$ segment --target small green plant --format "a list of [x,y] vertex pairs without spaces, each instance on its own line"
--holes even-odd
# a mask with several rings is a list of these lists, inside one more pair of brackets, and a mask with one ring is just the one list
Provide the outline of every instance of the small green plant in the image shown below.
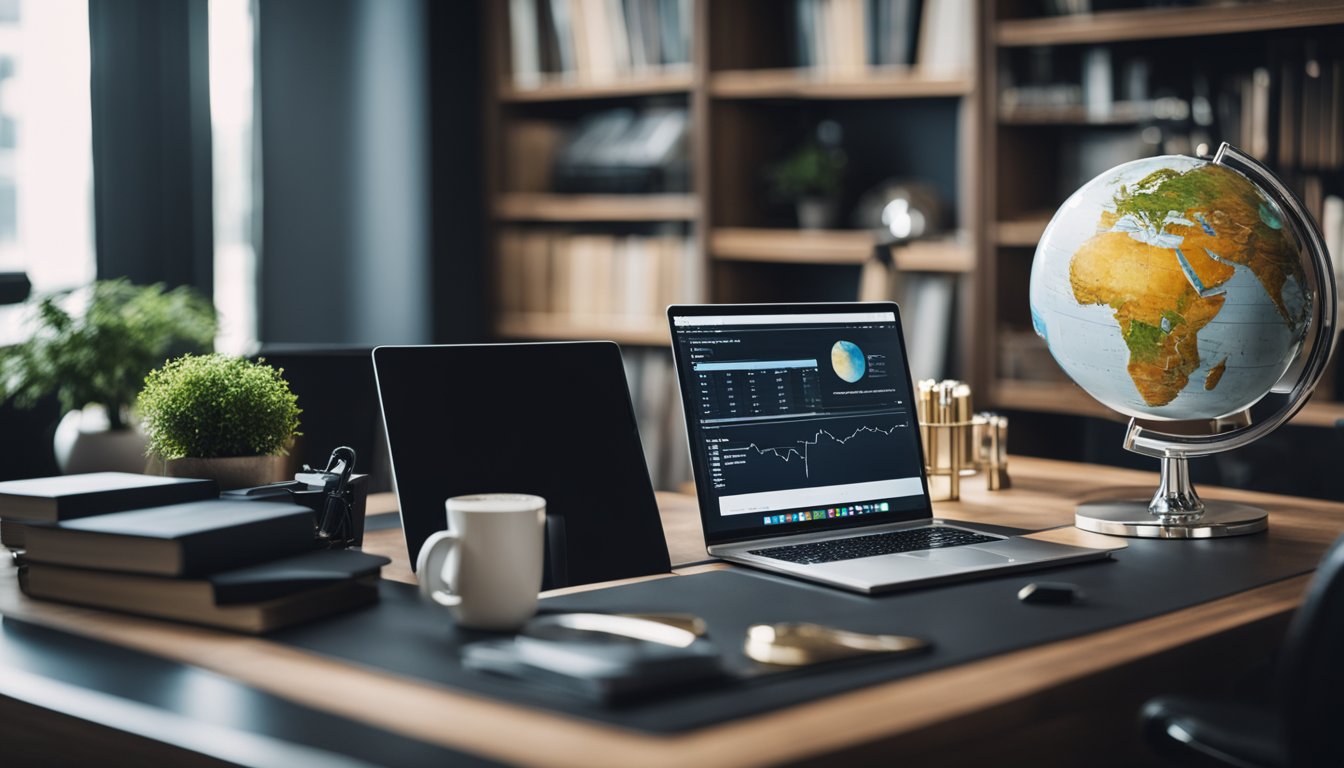
[[827,147],[816,141],[808,141],[769,169],[768,178],[771,195],[778,200],[791,202],[810,197],[831,199],[839,195],[846,164],[845,154],[834,147]]
[[92,404],[105,405],[111,429],[123,427],[125,411],[133,402],[146,374],[170,356],[187,352],[209,352],[218,326],[214,306],[187,286],[165,291],[164,285],[137,286],[124,279],[97,282],[86,288],[38,296],[32,303],[34,332],[26,342],[0,349],[0,401],[13,400],[18,407],[31,407],[47,395],[57,394],[63,413]]
[[187,355],[170,361],[148,375],[136,404],[147,433],[150,452],[165,460],[184,458],[212,458],[282,454],[299,427],[297,400],[283,377],[283,369],[219,354],[201,356]]

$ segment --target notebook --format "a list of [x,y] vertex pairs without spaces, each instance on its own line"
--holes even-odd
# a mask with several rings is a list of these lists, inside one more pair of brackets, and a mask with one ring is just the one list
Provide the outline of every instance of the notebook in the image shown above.
[[1107,557],[1107,551],[1006,536],[966,524],[934,519],[923,467],[923,455],[898,307],[889,301],[864,303],[669,307],[668,316],[707,551],[726,560],[863,593],[870,593]]

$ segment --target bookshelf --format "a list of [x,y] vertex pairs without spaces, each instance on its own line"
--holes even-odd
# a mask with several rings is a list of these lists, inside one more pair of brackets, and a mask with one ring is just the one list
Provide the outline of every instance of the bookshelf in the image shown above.
[[[855,216],[864,192],[887,177],[931,185],[943,207],[944,224],[936,236],[894,249],[896,267],[951,280],[962,298],[949,308],[944,337],[956,338],[956,357],[937,373],[974,379],[978,348],[975,319],[978,211],[977,8],[972,0],[905,3],[888,0],[512,0],[484,3],[488,60],[485,112],[490,259],[497,292],[493,328],[499,339],[611,338],[628,345],[658,348],[668,344],[667,334],[646,312],[576,314],[577,291],[566,301],[553,295],[548,307],[537,308],[541,289],[500,283],[519,270],[517,249],[530,231],[554,238],[608,236],[623,244],[629,237],[685,237],[679,293],[663,293],[674,300],[719,302],[851,300],[858,297],[861,267],[873,257],[874,233]],[[626,195],[567,190],[529,170],[547,166],[587,117],[607,110],[684,109],[687,117],[687,178],[681,188]],[[827,119],[842,126],[847,165],[838,219],[826,229],[800,230],[791,206],[768,198],[764,171]],[[651,18],[674,19],[688,39],[674,44],[685,60],[655,62],[650,45],[667,27],[645,23]],[[596,50],[595,42],[622,28],[628,33],[608,50]],[[575,47],[567,64],[560,30],[568,23]],[[896,7],[931,9],[898,19]],[[522,50],[514,41],[536,39],[538,51]],[[618,296],[607,305],[629,303]]]
[[[1212,148],[1225,139],[1258,155],[1286,179],[1321,222],[1328,197],[1344,194],[1344,146],[1339,127],[1344,114],[1339,77],[1344,79],[1344,4],[1322,0],[1299,0],[1196,3],[1187,7],[1135,8],[1074,15],[1043,16],[1046,3],[999,0],[986,6],[981,43],[986,52],[980,73],[984,145],[982,205],[989,225],[980,232],[980,333],[986,341],[984,364],[992,407],[1117,419],[1064,376],[1030,328],[1028,286],[1033,252],[1055,208],[1084,181],[1117,162],[1156,154],[1193,154],[1200,143]],[[1293,424],[1332,427],[1344,412],[1335,382],[1328,379]],[[1088,100],[1089,55],[1104,62],[1109,69],[1110,104]]]

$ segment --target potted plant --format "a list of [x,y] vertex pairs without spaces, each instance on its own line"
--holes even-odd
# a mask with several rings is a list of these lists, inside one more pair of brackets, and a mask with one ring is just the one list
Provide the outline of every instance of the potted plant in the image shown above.
[[804,229],[823,229],[833,226],[837,218],[838,201],[846,163],[845,155],[834,143],[813,139],[798,147],[768,170],[768,179],[771,196],[778,200],[795,204],[799,226]]
[[214,478],[222,489],[239,488],[284,480],[287,475],[286,457],[288,444],[298,433],[300,411],[297,400],[283,376],[283,372],[261,362],[254,363],[241,358],[216,354],[200,356],[187,355],[170,361],[147,375],[136,404],[149,440],[149,452],[163,461],[166,475]]
[[25,342],[0,349],[0,401],[12,399],[19,407],[31,407],[46,396],[56,395],[64,417],[56,432],[56,456],[63,472],[83,472],[103,470],[144,471],[145,437],[132,426],[129,410],[147,372],[173,354],[210,350],[218,326],[214,306],[187,286],[168,290],[162,285],[137,286],[124,279],[97,282],[85,288],[37,296],[30,304],[32,334]]

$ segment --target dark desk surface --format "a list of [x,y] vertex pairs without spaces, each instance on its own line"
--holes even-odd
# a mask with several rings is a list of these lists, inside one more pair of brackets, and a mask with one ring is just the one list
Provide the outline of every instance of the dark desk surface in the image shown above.
[[[303,653],[265,640],[28,600],[19,593],[13,568],[0,569],[0,613],[210,670],[270,696],[419,743],[509,763],[541,765],[681,766],[758,765],[825,759],[892,761],[896,756],[913,764],[980,764],[1029,755],[1031,764],[1137,765],[1148,759],[1139,750],[1134,722],[1139,702],[1156,692],[1224,689],[1231,674],[1272,651],[1309,578],[1301,576],[1131,625],[885,684],[759,716],[671,737],[645,735],[478,698]],[[1011,466],[1014,488],[990,494],[977,479],[963,484],[963,500],[935,505],[939,517],[1037,529],[1069,524],[1077,501],[1101,497],[1150,495],[1157,475],[1070,463],[1015,459]],[[1201,487],[1204,496],[1258,503],[1271,511],[1269,535],[1324,549],[1344,528],[1344,506],[1327,502]],[[705,558],[693,499],[664,493],[660,499],[673,563],[697,562]],[[370,531],[365,548],[394,557],[385,577],[411,580],[399,529]],[[1066,541],[1086,534],[1065,527],[1044,535]],[[91,727],[80,738],[115,737],[115,726],[111,729]],[[371,499],[371,512],[391,509],[394,500],[384,497]],[[693,565],[679,572],[694,572],[723,565]],[[80,722],[100,717],[70,712]]]

